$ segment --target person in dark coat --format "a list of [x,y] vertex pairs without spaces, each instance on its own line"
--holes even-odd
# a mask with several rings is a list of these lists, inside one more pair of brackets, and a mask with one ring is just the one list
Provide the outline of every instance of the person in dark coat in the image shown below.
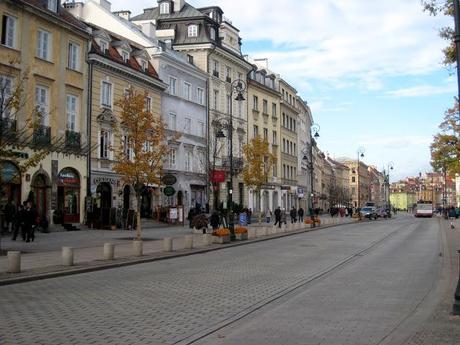
[[193,220],[194,216],[195,218],[196,213],[194,208],[191,208],[188,213],[187,218],[187,219],[189,222],[189,228],[193,228],[192,224]]
[[451,207],[450,209],[449,207],[448,214],[450,222],[450,225],[451,229],[454,229],[455,227],[454,221],[456,216],[455,208],[453,207]]
[[291,221],[291,225],[292,224],[296,222],[297,212],[294,206],[293,206],[290,212]]
[[298,210],[298,211],[299,223],[302,223],[304,218],[304,211],[302,207],[301,206]]
[[210,218],[210,224],[213,230],[214,231],[219,229],[220,224],[220,220],[219,216],[217,212],[213,212]]
[[4,219],[7,232],[10,233],[14,230],[14,224],[16,217],[16,208],[13,203],[13,202],[10,198],[7,203],[4,207]]
[[30,201],[26,201],[28,202],[24,202],[23,219],[23,225],[26,238],[26,242],[30,242],[30,240],[34,238],[34,234],[32,233],[34,224],[35,224],[35,215],[33,212],[32,205]]
[[16,213],[16,218],[15,218],[13,235],[12,240],[15,241],[17,237],[20,230],[21,230],[21,233],[23,241],[27,240],[26,239],[26,235],[24,230],[23,221],[23,217],[24,209],[22,205],[20,204]]
[[281,210],[279,206],[274,212],[275,217],[275,221],[274,225],[275,227],[278,223],[279,228],[281,228]]

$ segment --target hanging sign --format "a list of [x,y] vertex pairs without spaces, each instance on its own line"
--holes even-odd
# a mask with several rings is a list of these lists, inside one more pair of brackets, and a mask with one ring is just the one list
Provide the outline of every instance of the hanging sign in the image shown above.
[[177,178],[173,175],[171,174],[167,174],[163,176],[161,180],[162,180],[163,184],[167,186],[171,186],[175,184],[177,182]]
[[171,186],[168,186],[164,188],[163,191],[164,194],[169,197],[174,195],[176,193],[175,189]]

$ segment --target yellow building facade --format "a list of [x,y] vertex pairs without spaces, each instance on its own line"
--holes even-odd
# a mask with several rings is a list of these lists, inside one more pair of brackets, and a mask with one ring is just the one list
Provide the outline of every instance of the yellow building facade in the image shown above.
[[[123,38],[105,30],[96,28],[93,32],[93,38],[88,58],[91,80],[90,116],[91,120],[90,134],[92,146],[90,168],[91,173],[90,190],[92,201],[91,215],[94,227],[103,228],[111,226],[113,209],[128,210],[134,208],[135,197],[133,186],[126,185],[121,176],[114,172],[113,167],[119,149],[130,150],[122,147],[123,133],[117,130],[120,126],[120,118],[121,108],[118,103],[122,100],[131,87],[135,93],[146,93],[146,107],[156,117],[161,117],[161,93],[168,87],[159,79],[154,67],[149,63],[150,58],[146,51]],[[156,206],[160,205],[160,191],[159,186],[145,186],[142,193],[141,216],[152,216]]]
[[281,171],[280,156],[281,153],[279,144],[281,127],[279,118],[280,106],[280,95],[276,81],[276,76],[265,67],[256,64],[254,70],[248,75],[248,139],[250,140],[258,136],[263,137],[269,144],[270,151],[276,156],[276,162],[273,167],[268,180],[260,194],[260,200],[252,190],[249,191],[248,207],[257,212],[261,211],[267,213],[272,212],[280,205],[281,191],[281,182],[280,175]]
[[[87,91],[88,69],[85,61],[89,37],[86,27],[67,13],[58,3],[52,1],[40,3],[35,1],[23,0],[21,1],[1,1],[0,6],[0,15],[2,19],[0,53],[0,76],[2,86],[10,85],[12,91],[22,83],[22,96],[21,105],[16,113],[2,113],[2,131],[8,131],[12,139],[21,141],[23,149],[17,151],[17,160],[3,161],[2,172],[12,175],[23,157],[32,157],[34,150],[45,150],[50,152],[38,165],[23,172],[18,171],[16,175],[21,177],[7,183],[6,190],[6,198],[12,199],[16,205],[25,200],[32,201],[40,218],[47,218],[50,223],[78,223],[84,220],[84,197],[86,193],[88,140],[87,135]],[[33,128],[29,128],[31,121],[37,125]]]

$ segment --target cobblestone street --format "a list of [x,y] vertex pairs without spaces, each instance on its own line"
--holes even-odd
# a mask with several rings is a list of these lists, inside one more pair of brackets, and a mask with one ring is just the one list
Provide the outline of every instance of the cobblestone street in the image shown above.
[[[350,225],[190,257],[72,276],[1,287],[0,344],[135,344],[171,344],[179,342],[188,343],[231,321],[268,304],[269,311],[263,318],[248,316],[224,343],[245,344],[285,343],[321,344],[372,344],[388,332],[417,305],[430,290],[438,275],[440,263],[438,252],[437,220],[422,224],[406,218],[401,220]],[[299,294],[289,297],[284,294],[297,287]],[[322,274],[326,274],[310,287],[309,281]],[[268,302],[281,297],[274,305]],[[217,341],[211,337],[208,343],[213,344]],[[327,327],[322,320],[331,320]],[[406,256],[399,256],[401,250]],[[281,339],[293,339],[286,342]]]

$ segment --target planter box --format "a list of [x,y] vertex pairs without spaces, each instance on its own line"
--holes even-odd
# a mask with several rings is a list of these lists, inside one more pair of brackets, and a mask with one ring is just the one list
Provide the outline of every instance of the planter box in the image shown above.
[[247,240],[248,238],[248,233],[242,233],[240,234],[235,234],[235,239],[238,241]]
[[221,244],[230,243],[230,237],[229,235],[227,236],[213,236],[213,243]]

